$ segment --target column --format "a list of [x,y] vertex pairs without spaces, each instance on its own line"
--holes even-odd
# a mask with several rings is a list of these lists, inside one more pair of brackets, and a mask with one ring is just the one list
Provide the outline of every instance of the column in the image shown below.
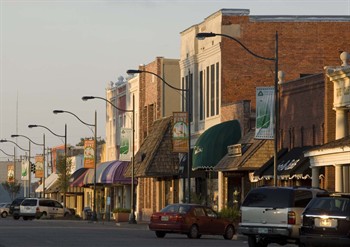
[[219,170],[218,175],[218,211],[221,211],[223,209],[224,205],[224,197],[223,199],[224,192],[223,194],[224,190],[224,185],[225,187],[223,172],[220,172]]
[[349,135],[348,131],[349,128],[348,123],[348,116],[347,114],[348,110],[343,108],[336,108],[336,139],[340,139]]
[[311,166],[312,172],[312,187],[320,187],[319,182],[319,167],[314,167],[316,166],[312,167]]
[[343,189],[342,184],[343,186],[342,178],[343,180],[342,171],[342,165],[335,165],[335,192],[343,192]]

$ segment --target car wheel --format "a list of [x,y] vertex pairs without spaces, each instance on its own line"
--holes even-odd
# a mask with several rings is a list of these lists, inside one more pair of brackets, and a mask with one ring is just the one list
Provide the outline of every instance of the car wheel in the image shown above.
[[16,221],[17,220],[21,217],[18,215],[13,215],[13,217]]
[[253,235],[249,235],[248,238],[248,246],[251,247],[267,247],[268,243],[263,239],[259,238],[256,237],[258,236]]
[[165,232],[160,231],[156,231],[155,233],[158,239],[159,238],[164,238],[166,234]]
[[6,218],[8,215],[9,214],[5,211],[1,213],[1,217],[4,218]]
[[234,227],[231,225],[227,226],[227,227],[223,236],[225,238],[223,239],[230,240],[233,238],[233,237],[235,233]]
[[199,232],[198,227],[197,225],[192,225],[188,234],[187,233],[188,238],[193,238],[191,239],[199,238],[200,236]]
[[38,219],[42,219],[47,217],[47,213],[46,212],[42,212],[40,216],[36,218]]

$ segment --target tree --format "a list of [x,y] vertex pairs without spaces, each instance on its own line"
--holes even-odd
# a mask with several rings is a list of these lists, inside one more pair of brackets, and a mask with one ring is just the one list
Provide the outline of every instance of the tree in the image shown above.
[[3,188],[7,191],[11,199],[11,200],[15,200],[14,199],[19,192],[20,192],[21,188],[21,184],[16,180],[12,181],[14,182],[9,182],[7,181],[2,183]]
[[65,159],[64,155],[59,155],[58,158],[56,166],[57,174],[58,172],[58,178],[59,190],[61,193],[62,191],[64,195],[63,198],[63,202],[66,207],[66,193],[69,185],[69,181],[71,173],[72,161],[70,158],[67,158],[67,162],[65,164]]
[[[105,142],[105,140],[100,138],[97,138],[97,144],[98,146],[104,144]],[[84,142],[86,138],[81,138],[79,143],[75,145],[78,146],[84,146]],[[92,137],[91,139],[93,139]]]

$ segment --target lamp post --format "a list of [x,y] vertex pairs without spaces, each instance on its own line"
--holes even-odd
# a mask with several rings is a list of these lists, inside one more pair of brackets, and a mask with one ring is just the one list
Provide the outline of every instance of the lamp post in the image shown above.
[[61,110],[54,110],[53,112],[54,114],[67,113],[74,116],[77,119],[82,123],[88,126],[94,127],[94,170],[94,182],[93,201],[93,211],[92,220],[95,221],[97,220],[96,207],[96,175],[97,157],[97,113],[95,110],[95,117],[94,124],[90,124],[85,122],[82,120],[75,114],[69,111]]
[[[28,176],[28,197],[30,197],[31,189],[31,172],[30,168],[31,150],[31,143],[32,143],[39,146],[45,146],[44,142],[43,144],[37,143],[33,141],[28,137],[23,135],[14,134],[10,136],[13,138],[18,137],[22,137],[26,138],[29,142],[29,149],[28,147],[29,152],[28,159],[29,164],[28,171],[29,169]],[[45,178],[45,163],[44,161],[44,176]],[[44,177],[43,179],[43,184],[45,179]]]
[[92,99],[100,99],[108,103],[114,107],[116,109],[120,111],[127,112],[131,112],[132,114],[132,163],[131,161],[132,167],[131,186],[131,208],[132,206],[130,221],[129,219],[129,223],[134,224],[136,224],[135,209],[134,197],[135,193],[134,184],[134,161],[135,149],[134,151],[135,143],[135,101],[134,96],[133,94],[132,105],[132,109],[130,110],[122,109],[116,106],[110,101],[102,97],[94,96],[83,96],[81,100],[86,101]]
[[[30,124],[32,125],[28,125],[28,128],[34,128],[38,127],[43,128],[47,130],[52,134],[55,136],[59,137],[64,138],[64,163],[65,167],[64,182],[65,187],[64,188],[64,196],[63,201],[65,208],[66,206],[66,179],[67,155],[67,126],[65,123],[65,131],[64,135],[59,135],[55,133],[47,127],[42,125]],[[44,136],[44,149],[45,147],[45,134]],[[43,193],[44,191],[45,192],[45,186],[43,186]],[[45,193],[44,194],[44,198],[45,197]]]
[[175,87],[166,82],[162,77],[155,73],[150,71],[142,70],[137,70],[131,69],[126,71],[127,74],[133,74],[148,73],[153,75],[160,79],[164,84],[173,89],[179,91],[186,92],[187,96],[186,99],[186,105],[188,117],[188,140],[187,161],[187,171],[188,175],[187,179],[188,187],[188,198],[187,202],[190,203],[191,201],[191,178],[190,174],[191,168],[191,159],[190,161],[191,155],[191,121],[191,98],[192,94],[190,85],[190,81],[188,81],[186,89],[180,88]]
[[230,39],[236,42],[237,43],[249,53],[255,57],[256,57],[263,60],[273,61],[275,66],[274,93],[275,100],[274,103],[274,112],[275,110],[274,117],[274,186],[277,186],[277,157],[278,141],[277,137],[278,123],[278,72],[278,32],[276,32],[275,37],[275,56],[273,57],[267,57],[261,56],[255,53],[250,50],[239,40],[231,36],[225,34],[221,34],[215,33],[209,32],[211,33],[197,33],[196,38],[200,40],[204,39],[208,37],[222,36]]
[[[2,143],[9,142],[14,144],[23,151],[28,152],[30,151],[26,149],[24,149],[17,144],[17,143],[10,140],[2,139],[1,138],[0,143]],[[14,146],[14,156],[13,154],[14,158],[14,181],[16,178],[16,150]],[[1,152],[3,152],[7,155],[4,151]]]

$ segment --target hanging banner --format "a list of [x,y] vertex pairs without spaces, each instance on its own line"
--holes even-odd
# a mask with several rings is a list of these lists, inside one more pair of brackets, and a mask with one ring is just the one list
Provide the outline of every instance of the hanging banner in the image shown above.
[[188,152],[188,141],[189,137],[188,130],[188,113],[186,112],[173,112],[173,127],[172,134],[173,152],[186,153]]
[[133,143],[132,138],[132,131],[134,131],[130,128],[121,128],[120,141],[120,151],[119,160],[124,161],[130,161],[132,157],[132,147]]
[[94,140],[90,140],[86,139],[84,142],[84,168],[94,168],[95,164],[95,142]]
[[36,155],[35,158],[35,178],[43,178],[44,174],[44,159],[43,155]]
[[14,166],[15,165],[11,164],[7,166],[7,181],[10,182],[14,182],[15,180]]
[[256,87],[256,120],[255,139],[274,139],[274,87]]
[[21,180],[24,181],[30,180],[29,179],[29,161],[22,160],[21,167]]

